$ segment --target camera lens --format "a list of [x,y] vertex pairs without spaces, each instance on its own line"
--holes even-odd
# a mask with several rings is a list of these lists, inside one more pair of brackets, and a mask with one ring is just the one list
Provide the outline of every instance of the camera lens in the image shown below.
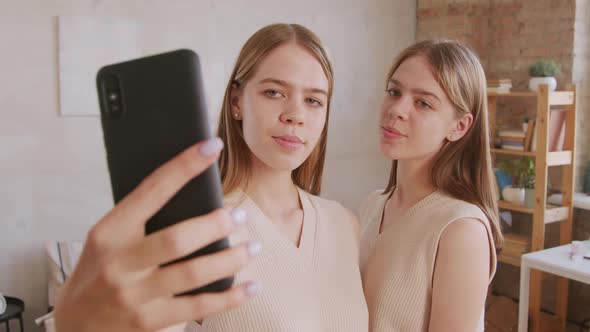
[[120,83],[118,78],[114,75],[110,74],[105,76],[102,80],[102,86],[104,105],[105,107],[104,111],[107,116],[112,117],[120,117],[123,113],[123,107],[121,97]]

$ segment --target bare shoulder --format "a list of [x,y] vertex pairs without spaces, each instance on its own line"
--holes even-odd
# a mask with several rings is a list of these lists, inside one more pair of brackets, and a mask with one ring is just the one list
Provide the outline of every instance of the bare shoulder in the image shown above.
[[[460,218],[450,223],[444,230],[440,238],[433,278],[432,306],[429,331],[437,332],[442,331],[474,331],[480,322],[484,309],[486,296],[489,283],[490,255],[489,242],[486,227],[481,220],[474,218]],[[455,300],[449,302],[450,297]]]
[[486,227],[481,220],[474,218],[462,218],[454,221],[447,226],[441,235],[438,245],[438,250],[436,260],[437,267],[445,266],[453,269],[438,269],[438,273],[445,271],[450,280],[461,280],[467,275],[480,275],[483,279],[488,280],[490,271],[491,248]]
[[469,253],[473,254],[476,251],[482,254],[489,255],[489,245],[487,229],[486,228],[482,221],[474,218],[462,218],[452,222],[446,227],[441,236],[439,243],[439,251],[450,251],[451,254],[455,254],[460,257]]

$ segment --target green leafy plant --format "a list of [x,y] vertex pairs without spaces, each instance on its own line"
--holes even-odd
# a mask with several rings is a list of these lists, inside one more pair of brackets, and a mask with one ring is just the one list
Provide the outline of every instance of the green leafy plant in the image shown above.
[[530,65],[529,70],[529,75],[532,77],[554,77],[560,74],[561,72],[560,66],[553,60],[549,59],[544,59],[546,60],[541,60],[534,63]]
[[535,169],[534,160],[529,157],[524,157],[520,158],[517,158],[506,160],[499,161],[497,166],[501,169],[513,177],[513,185],[519,188],[533,189],[535,184]]

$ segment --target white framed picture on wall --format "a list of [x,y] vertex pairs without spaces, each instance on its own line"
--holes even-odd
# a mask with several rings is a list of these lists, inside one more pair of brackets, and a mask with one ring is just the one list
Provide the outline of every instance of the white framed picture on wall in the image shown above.
[[58,43],[60,115],[65,116],[99,116],[99,109],[95,81],[96,72],[104,65],[123,61],[141,56],[139,41],[141,26],[137,21],[128,18],[101,16],[58,16]]

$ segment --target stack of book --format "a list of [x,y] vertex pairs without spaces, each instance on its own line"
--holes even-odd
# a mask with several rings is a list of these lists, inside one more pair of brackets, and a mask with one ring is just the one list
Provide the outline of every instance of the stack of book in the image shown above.
[[526,133],[521,130],[502,130],[498,133],[502,143],[501,149],[520,151],[525,151],[525,147]]
[[523,236],[518,234],[509,233],[504,235],[504,244],[502,250],[502,254],[514,257],[519,257],[525,253],[530,252],[530,245],[528,237]]
[[487,89],[488,93],[508,93],[511,91],[512,85],[511,80],[509,79],[488,79],[487,82]]
[[535,120],[530,120],[526,126],[525,130],[514,129],[510,130],[501,130],[498,135],[502,143],[501,148],[503,149],[519,151],[535,151],[536,145],[536,124]]

